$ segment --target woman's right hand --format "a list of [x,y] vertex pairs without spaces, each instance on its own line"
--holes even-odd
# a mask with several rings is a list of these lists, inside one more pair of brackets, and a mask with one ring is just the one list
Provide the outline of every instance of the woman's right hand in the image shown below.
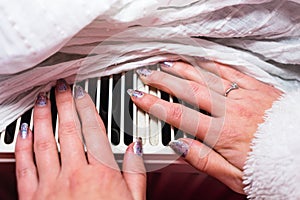
[[171,103],[158,98],[158,97],[138,91],[129,90],[132,100],[139,108],[179,129],[196,137],[198,140],[184,138],[171,142],[170,146],[188,162],[197,169],[217,178],[238,193],[244,193],[242,180],[243,172],[243,167],[250,149],[250,144],[255,132],[257,131],[258,125],[264,121],[264,114],[281,95],[281,91],[269,85],[259,81],[236,70],[229,66],[209,61],[204,61],[200,63],[200,68],[196,66],[195,67],[183,62],[166,62],[161,65],[162,71],[154,71],[147,69],[141,69],[137,70],[143,82],[146,84],[164,91],[198,108],[207,112],[208,114],[192,109],[177,103]]

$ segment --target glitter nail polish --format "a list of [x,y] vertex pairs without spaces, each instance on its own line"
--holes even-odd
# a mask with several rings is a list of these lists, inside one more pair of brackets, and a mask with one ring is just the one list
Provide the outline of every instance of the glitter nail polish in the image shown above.
[[141,156],[143,155],[142,139],[141,137],[138,137],[134,143],[133,150],[136,155]]
[[26,139],[28,134],[28,124],[26,123],[22,123],[21,126],[20,131],[20,135],[22,139]]
[[128,89],[127,92],[130,96],[138,98],[141,98],[144,94],[144,93],[138,90]]
[[64,79],[61,79],[57,80],[56,88],[58,90],[56,91],[63,92],[67,90],[67,84],[65,80]]
[[185,142],[181,140],[173,140],[175,141],[171,141],[169,144],[169,145],[174,151],[174,152],[183,157],[186,157],[187,154],[189,149],[189,145]]
[[85,96],[85,92],[83,88],[82,87],[78,85],[78,86],[75,87],[75,90],[74,95],[76,99],[79,99]]
[[45,92],[41,92],[37,97],[35,104],[40,107],[42,107],[46,105],[47,105],[47,99],[48,99]]
[[136,71],[138,75],[147,77],[148,76],[151,74],[152,74],[152,70],[145,68],[139,68],[141,69],[137,69]]

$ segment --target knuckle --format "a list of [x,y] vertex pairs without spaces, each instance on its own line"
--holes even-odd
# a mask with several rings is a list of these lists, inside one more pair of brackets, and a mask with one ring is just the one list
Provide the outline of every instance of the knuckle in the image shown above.
[[89,111],[92,107],[94,112],[94,104],[93,107],[91,105],[88,101],[80,99],[82,100],[80,101],[75,101],[77,108],[77,109],[82,110],[83,110],[89,109]]
[[17,178],[19,179],[28,177],[34,174],[34,169],[29,167],[23,167],[25,168],[21,168],[17,170]]
[[106,129],[104,124],[103,123],[102,119],[98,117],[97,119],[97,115],[93,113],[92,115],[87,118],[81,121],[81,124],[82,130],[86,130],[90,131],[101,132],[103,131],[106,132]]
[[38,108],[40,109],[35,109],[34,112],[34,119],[36,120],[40,120],[42,121],[48,119],[51,115],[51,113],[49,109],[44,109]]
[[189,86],[191,91],[192,92],[190,93],[195,95],[201,92],[201,88],[199,84],[195,82],[191,81],[190,80]]
[[167,74],[163,72],[159,71],[155,71],[153,70],[151,74],[149,76],[145,77],[141,76],[143,83],[154,87],[159,87],[159,88],[163,87],[167,87],[169,86],[163,83],[167,83],[169,82],[168,80],[169,78]]
[[198,157],[196,163],[197,168],[203,172],[206,173],[208,170],[209,157],[210,156],[206,155],[202,157]]
[[246,75],[234,69],[230,70],[233,72],[231,72],[232,76],[233,77],[237,80],[241,79],[245,79],[244,78]]
[[46,140],[40,140],[42,141],[37,141],[35,146],[37,151],[43,152],[46,151],[53,149],[57,148],[56,147],[56,143],[55,145],[53,142]]
[[168,78],[167,74],[163,72],[157,71],[153,71],[151,75],[152,76],[148,76],[148,82],[154,83],[158,82],[162,82]]
[[222,77],[224,74],[224,69],[225,67],[221,64],[216,62],[212,62],[214,63],[211,63],[210,68],[212,69],[213,73],[215,73],[217,76]]
[[71,94],[72,93],[66,92],[64,93],[58,93],[60,94],[56,95],[57,99],[57,102],[60,103],[71,103],[73,102],[73,98]]
[[31,145],[29,146],[30,145],[24,146],[26,145],[21,145],[17,143],[15,147],[15,153],[23,154],[24,153],[31,152],[32,150],[32,146]]
[[227,147],[229,148],[235,143],[237,138],[236,137],[238,132],[235,132],[233,127],[232,127],[227,126],[222,129],[220,137],[218,141],[220,143],[217,145],[224,147],[222,148],[227,148]]
[[208,87],[209,86],[222,85],[222,79],[219,77],[212,74],[208,76],[205,76],[205,80]]
[[68,122],[64,122],[60,124],[59,125],[59,133],[62,135],[72,135],[77,134],[77,130],[78,130],[76,127],[76,123],[72,121]]
[[82,129],[83,133],[88,133],[89,135],[92,134],[97,134],[101,132],[100,126],[96,125],[86,125],[88,126],[83,126]]
[[171,118],[175,120],[181,120],[183,113],[183,111],[182,106],[176,103],[177,104],[173,104],[168,111],[167,115]]

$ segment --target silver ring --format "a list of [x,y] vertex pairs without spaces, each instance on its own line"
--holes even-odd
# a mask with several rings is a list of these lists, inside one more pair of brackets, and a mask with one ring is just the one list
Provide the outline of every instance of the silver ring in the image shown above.
[[235,90],[239,88],[238,84],[234,82],[232,82],[230,88],[228,88],[225,92],[225,97],[227,97],[230,91],[231,92],[233,90]]

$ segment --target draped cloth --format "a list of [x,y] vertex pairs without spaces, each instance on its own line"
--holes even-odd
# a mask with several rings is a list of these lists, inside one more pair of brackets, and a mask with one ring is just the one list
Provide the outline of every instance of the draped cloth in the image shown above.
[[0,130],[2,130],[33,105],[35,97],[40,91],[49,91],[57,79],[64,78],[70,83],[88,78],[113,74],[143,66],[157,63],[164,60],[184,60],[195,63],[200,59],[207,59],[227,64],[262,81],[272,84],[286,92],[291,91],[299,86],[300,77],[299,73],[300,55],[300,2],[296,0],[229,0],[225,1],[209,0],[149,0],[145,1],[131,0],[93,0],[87,1],[75,0],[71,2],[66,0],[41,1],[35,0],[30,1],[2,0],[0,4],[0,107]]

